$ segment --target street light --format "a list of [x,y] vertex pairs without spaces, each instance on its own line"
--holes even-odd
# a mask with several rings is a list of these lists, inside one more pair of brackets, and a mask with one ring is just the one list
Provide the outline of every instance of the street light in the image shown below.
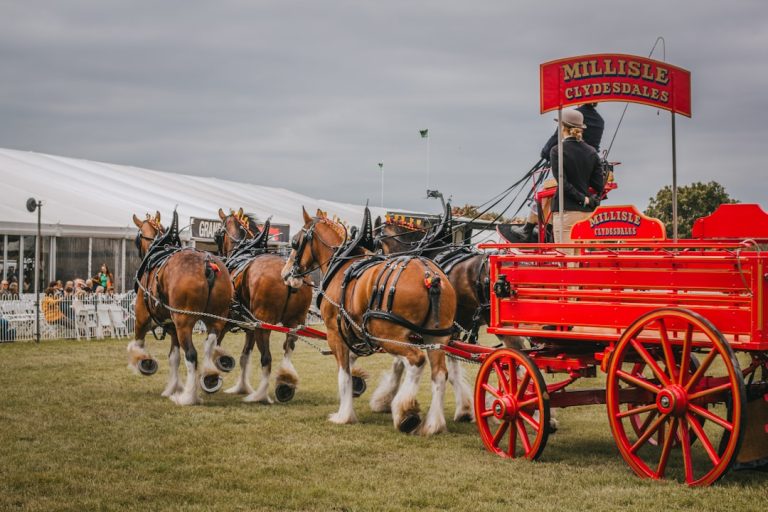
[[[37,219],[37,234],[35,248],[34,281],[35,305],[36,329],[36,342],[40,343],[40,307],[39,284],[39,270],[41,251],[41,217],[42,201],[38,201],[33,198],[29,198],[26,203],[27,210],[32,214],[36,209],[38,214]],[[23,261],[23,254],[20,260]]]

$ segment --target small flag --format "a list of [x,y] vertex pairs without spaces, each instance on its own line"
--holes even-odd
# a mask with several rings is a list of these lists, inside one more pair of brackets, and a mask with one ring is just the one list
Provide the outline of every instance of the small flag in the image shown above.
[[419,130],[419,132],[421,136],[421,138],[428,138],[428,129],[423,129],[425,130]]
[[379,162],[378,165],[380,169],[384,169],[383,168],[384,163],[383,162]]

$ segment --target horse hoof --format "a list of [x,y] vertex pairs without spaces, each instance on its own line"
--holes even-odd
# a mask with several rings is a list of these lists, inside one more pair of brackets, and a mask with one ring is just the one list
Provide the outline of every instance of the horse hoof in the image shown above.
[[229,355],[221,355],[215,359],[214,363],[217,369],[220,371],[227,373],[231,372],[235,368],[236,364],[235,359]]
[[357,398],[361,396],[365,392],[367,388],[367,384],[365,379],[361,377],[357,376],[352,376],[352,387],[353,397]]
[[470,413],[464,413],[459,415],[455,418],[455,422],[461,423],[464,422],[468,422],[466,423],[472,422],[473,418],[472,414]]
[[156,360],[151,358],[141,359],[138,363],[138,369],[141,374],[146,376],[150,376],[156,373],[158,369],[158,364]]
[[210,394],[215,393],[220,390],[223,385],[223,379],[220,375],[214,374],[208,374],[210,375],[205,375],[200,379],[201,387],[203,391]]
[[275,388],[275,397],[278,402],[283,403],[290,401],[294,398],[295,392],[295,387],[284,384],[278,384]]
[[398,427],[398,431],[405,433],[411,433],[416,430],[421,423],[421,419],[419,415],[414,413],[409,413],[399,422]]

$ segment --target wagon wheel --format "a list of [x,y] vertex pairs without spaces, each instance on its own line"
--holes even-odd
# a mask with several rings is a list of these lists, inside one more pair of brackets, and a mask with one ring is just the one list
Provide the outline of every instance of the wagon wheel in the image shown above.
[[[635,434],[639,437],[651,423],[654,420],[658,417],[658,411],[652,410],[646,414],[640,413],[628,416],[628,419],[633,429]],[[643,378],[649,381],[649,375],[652,375],[652,371],[645,363],[637,362],[632,366],[631,375]],[[647,440],[650,445],[656,446],[664,443],[664,432],[662,428],[656,434]],[[689,374],[693,374],[699,368],[700,364],[692,353],[688,367]],[[691,427],[689,434],[692,444],[697,438],[695,430]],[[679,432],[675,431],[674,436],[673,445],[677,446],[680,442]],[[628,410],[634,409],[639,406],[630,402],[627,406]],[[676,362],[679,361],[679,354],[676,353]],[[705,424],[705,419],[701,418],[701,424]],[[650,377],[656,385],[655,377]],[[701,406],[706,408],[706,404]]]
[[[612,433],[623,458],[638,475],[656,479],[664,477],[666,470],[681,460],[685,480],[688,485],[710,485],[725,473],[738,451],[744,420],[745,388],[740,368],[731,348],[718,330],[702,316],[684,309],[668,308],[650,312],[636,320],[623,334],[617,345],[608,370],[606,401]],[[689,368],[693,343],[709,351],[694,372]],[[625,371],[625,365],[642,359],[651,371],[652,377]],[[643,422],[636,433],[631,417],[645,413],[656,415],[651,421]],[[662,354],[663,368],[650,353],[659,348]],[[621,403],[623,394],[635,394],[632,405]],[[681,353],[678,366],[673,349],[679,345]],[[650,439],[660,435],[662,442],[654,446]],[[691,430],[700,441],[694,445]],[[730,401],[730,411],[726,411],[725,401]],[[681,456],[671,458],[673,450]]]
[[549,399],[545,382],[537,366],[526,354],[514,349],[498,349],[490,354],[481,367],[476,378],[474,406],[478,429],[482,440],[488,450],[500,456],[509,458],[522,457],[532,460],[537,459],[543,451],[548,437],[550,416]]

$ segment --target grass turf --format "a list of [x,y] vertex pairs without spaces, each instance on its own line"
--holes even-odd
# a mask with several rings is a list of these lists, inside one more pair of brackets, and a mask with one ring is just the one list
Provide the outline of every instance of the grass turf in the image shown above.
[[[155,377],[134,376],[126,369],[125,341],[53,342],[0,344],[0,510],[401,510],[405,509],[512,510],[755,510],[768,498],[768,473],[731,472],[715,486],[697,490],[672,481],[656,482],[639,479],[620,458],[611,435],[603,405],[559,410],[560,430],[550,438],[541,461],[503,460],[484,451],[474,425],[452,423],[453,403],[450,388],[445,409],[450,433],[427,438],[396,433],[389,415],[371,413],[366,403],[381,373],[390,366],[391,358],[379,354],[358,363],[373,374],[367,393],[355,403],[360,423],[340,427],[325,420],[337,408],[335,362],[301,343],[293,359],[302,380],[293,402],[268,406],[242,403],[239,398],[221,393],[206,397],[203,406],[180,407],[159,396],[167,376],[167,342],[149,342],[150,350],[157,355],[161,366]],[[239,354],[243,337],[229,334],[223,345],[234,354]],[[428,371],[423,375],[420,397],[423,411],[429,404]],[[273,335],[274,368],[280,359],[280,345]],[[234,383],[235,372],[226,376],[225,387]],[[591,385],[602,385],[604,377],[599,376]],[[476,367],[469,367],[471,381]]]

